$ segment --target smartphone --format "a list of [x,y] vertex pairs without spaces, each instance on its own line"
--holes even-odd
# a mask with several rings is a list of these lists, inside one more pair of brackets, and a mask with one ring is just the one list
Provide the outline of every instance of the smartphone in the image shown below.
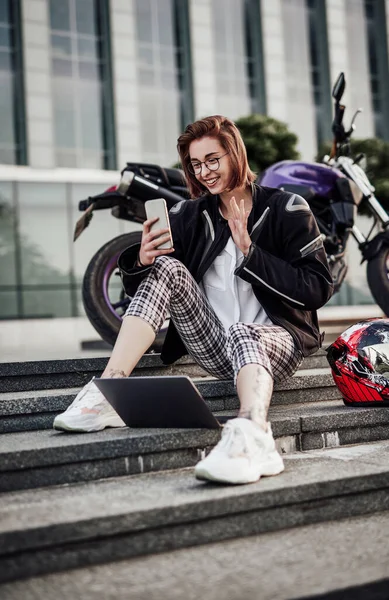
[[[158,217],[159,220],[152,224],[150,231],[161,229],[168,229],[171,237],[170,221],[169,220],[166,202],[162,197],[157,199],[150,200],[145,203],[145,208],[147,219],[152,219]],[[173,247],[172,238],[166,242],[158,246],[157,245],[157,249],[169,249]],[[163,236],[167,235],[166,232]]]

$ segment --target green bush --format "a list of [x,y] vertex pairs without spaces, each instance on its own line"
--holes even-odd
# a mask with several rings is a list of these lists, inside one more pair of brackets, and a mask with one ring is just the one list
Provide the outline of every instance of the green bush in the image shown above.
[[[355,157],[361,153],[365,154],[367,163],[366,172],[369,179],[375,188],[375,195],[388,213],[389,211],[389,142],[376,138],[368,138],[366,139],[355,139],[351,141],[351,149],[350,156]],[[321,161],[323,156],[330,153],[331,143],[327,142],[320,146],[316,160]],[[361,203],[359,212],[363,214],[367,214],[365,204]]]
[[253,114],[246,117],[243,117],[235,121],[237,126],[240,131],[247,149],[248,159],[251,169],[255,172],[259,174],[274,163],[287,159],[296,160],[301,158],[296,148],[298,142],[298,138],[294,133],[290,132],[286,124],[273,118],[260,114]]

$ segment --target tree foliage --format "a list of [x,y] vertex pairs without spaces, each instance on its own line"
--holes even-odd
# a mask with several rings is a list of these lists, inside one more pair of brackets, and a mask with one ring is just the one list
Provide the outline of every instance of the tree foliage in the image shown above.
[[[388,213],[389,211],[389,142],[376,138],[368,138],[364,139],[355,139],[351,141],[350,156],[355,157],[361,153],[365,154],[366,160],[366,173],[369,179],[375,188],[375,195]],[[323,155],[330,153],[331,143],[327,142],[320,147],[317,157],[318,161],[322,160]],[[366,212],[362,203],[360,213]]]
[[246,146],[250,168],[255,172],[259,174],[274,163],[287,159],[296,160],[301,158],[296,148],[298,141],[298,137],[294,133],[290,132],[286,124],[276,119],[260,114],[253,114],[234,121],[240,131]]

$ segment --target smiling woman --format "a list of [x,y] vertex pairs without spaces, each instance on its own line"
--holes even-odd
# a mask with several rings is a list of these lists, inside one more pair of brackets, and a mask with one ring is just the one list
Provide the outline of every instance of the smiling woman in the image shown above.
[[[161,356],[168,365],[187,353],[211,375],[220,379],[234,379],[241,407],[237,418],[231,419],[224,428],[221,441],[195,468],[196,478],[229,483],[247,483],[257,481],[261,476],[278,474],[285,468],[276,448],[267,414],[275,381],[280,381],[292,375],[306,356],[316,351],[322,343],[315,310],[327,302],[333,290],[323,245],[311,244],[320,237],[316,222],[304,200],[278,189],[262,188],[254,184],[255,175],[249,168],[245,146],[238,130],[231,119],[218,115],[205,118],[189,125],[178,139],[178,149],[188,186],[194,200],[183,201],[169,212],[173,249],[159,249],[161,235],[170,238],[169,229],[150,229],[155,220],[145,220],[141,242],[126,249],[119,258],[118,263],[125,291],[133,299],[124,317],[114,349],[102,377],[127,377],[160,330],[169,312],[171,317]],[[67,411],[55,419],[54,426],[58,429],[93,431],[123,424],[92,381],[80,393]],[[287,210],[292,199],[295,210]],[[310,252],[302,253],[302,248],[310,248]]]

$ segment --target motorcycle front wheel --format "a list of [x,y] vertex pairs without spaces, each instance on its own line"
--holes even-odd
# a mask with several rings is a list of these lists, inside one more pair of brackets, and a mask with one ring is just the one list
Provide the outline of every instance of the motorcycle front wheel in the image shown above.
[[[123,317],[131,301],[130,297],[126,295],[122,287],[117,262],[119,255],[128,247],[141,241],[142,232],[134,232],[119,236],[108,242],[100,248],[92,258],[88,266],[83,279],[82,296],[84,308],[87,316],[92,325],[104,341],[113,346],[118,335]],[[154,343],[148,351],[160,352],[166,331],[165,327],[159,332]]]
[[382,247],[378,254],[367,263],[367,278],[369,287],[374,299],[386,316],[389,316],[389,247]]

